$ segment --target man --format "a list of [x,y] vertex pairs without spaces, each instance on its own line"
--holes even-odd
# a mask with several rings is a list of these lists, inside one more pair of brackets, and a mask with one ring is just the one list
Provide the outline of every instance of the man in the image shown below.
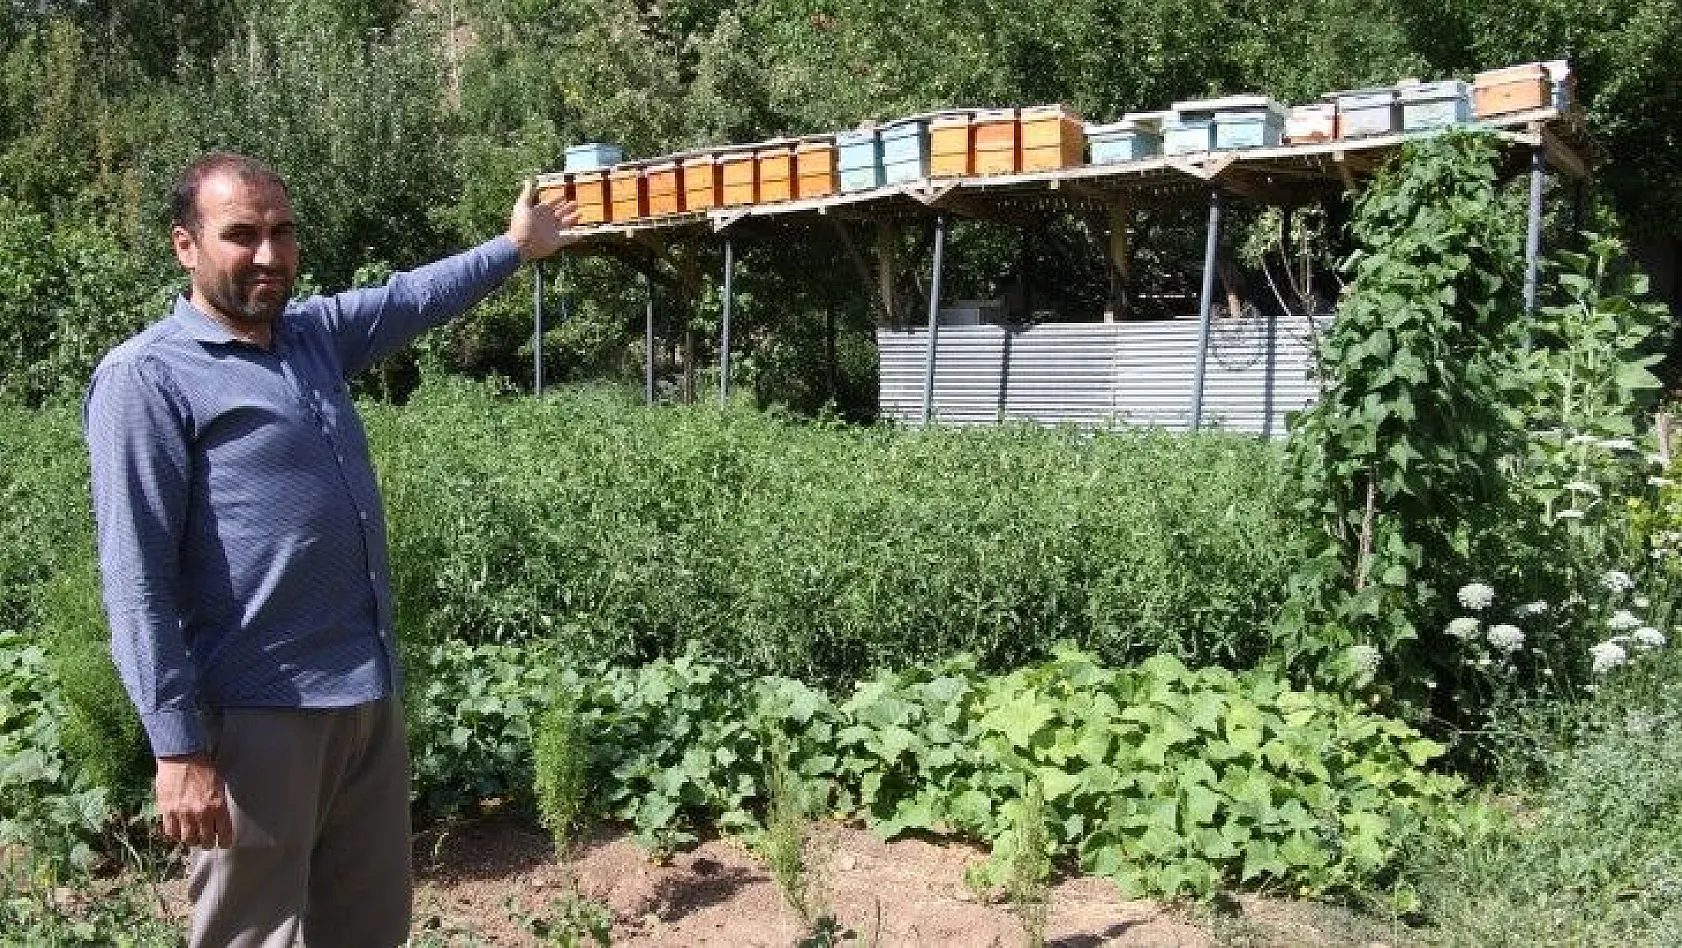
[[289,303],[298,264],[297,231],[285,185],[267,165],[241,155],[207,154],[183,171],[172,196],[172,244],[192,286],[169,316],[111,350],[96,371],[84,405],[100,561],[115,662],[158,760],[155,790],[164,835],[192,847],[193,946],[216,946],[395,946],[408,938],[412,893],[406,759],[382,507],[365,439],[345,382],[359,370],[478,302],[528,260],[546,257],[570,242],[576,206],[534,202],[529,183],[514,208],[507,233],[461,254],[394,277],[386,286]]

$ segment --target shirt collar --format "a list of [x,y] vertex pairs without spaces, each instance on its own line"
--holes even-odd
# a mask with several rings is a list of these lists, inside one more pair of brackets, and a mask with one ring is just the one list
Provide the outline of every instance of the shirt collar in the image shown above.
[[[206,314],[192,303],[186,295],[179,295],[172,313],[173,318],[184,327],[191,337],[202,343],[211,344],[247,343],[231,333],[225,325]],[[272,336],[277,340],[283,335],[287,322],[284,312],[276,319]]]

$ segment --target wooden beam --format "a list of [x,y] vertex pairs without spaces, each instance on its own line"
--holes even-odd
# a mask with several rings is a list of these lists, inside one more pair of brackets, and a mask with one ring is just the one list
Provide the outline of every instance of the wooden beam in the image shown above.
[[899,264],[899,229],[897,223],[885,219],[877,225],[875,247],[877,262],[876,291],[881,304],[881,325],[891,328],[898,326],[897,299]]

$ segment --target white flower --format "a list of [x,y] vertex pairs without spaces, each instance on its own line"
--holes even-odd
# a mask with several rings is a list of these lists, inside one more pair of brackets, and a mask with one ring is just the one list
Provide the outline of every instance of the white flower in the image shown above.
[[1468,641],[1478,634],[1480,623],[1478,619],[1471,617],[1459,617],[1450,621],[1447,627],[1448,634],[1456,638]]
[[1505,652],[1512,652],[1521,648],[1525,640],[1524,632],[1516,626],[1509,624],[1499,624],[1490,627],[1486,634],[1486,638],[1490,645]]
[[1673,480],[1667,477],[1659,476],[1648,476],[1647,483],[1652,486],[1659,487],[1668,487],[1673,485]]
[[1550,607],[1546,601],[1535,601],[1519,606],[1513,610],[1514,615],[1521,618],[1537,616],[1547,613]]
[[1601,583],[1605,588],[1613,592],[1622,592],[1633,588],[1634,582],[1628,573],[1618,570],[1607,570],[1602,574]]
[[1376,672],[1381,662],[1381,655],[1378,649],[1372,645],[1358,644],[1349,647],[1346,654],[1346,659],[1350,666],[1360,674],[1369,676]]
[[1633,599],[1632,603],[1635,607],[1644,609],[1650,607],[1650,599],[1646,596],[1638,596]]
[[1599,487],[1592,483],[1584,481],[1572,481],[1564,484],[1564,489],[1569,491],[1588,494],[1596,496],[1600,496],[1600,491]]
[[1576,509],[1566,509],[1556,513],[1556,519],[1583,519],[1585,515],[1584,511]]
[[1633,643],[1644,649],[1660,648],[1666,644],[1666,636],[1659,630],[1650,626],[1641,626],[1633,631],[1632,636]]
[[1615,642],[1607,641],[1596,644],[1590,648],[1592,659],[1592,669],[1594,673],[1601,674],[1627,662],[1627,652]]
[[1627,610],[1620,609],[1607,620],[1607,626],[1615,631],[1625,631],[1639,627],[1643,624],[1640,619]]
[[1492,604],[1495,594],[1494,589],[1485,583],[1474,582],[1462,586],[1457,593],[1458,600],[1463,607],[1476,611],[1480,611]]

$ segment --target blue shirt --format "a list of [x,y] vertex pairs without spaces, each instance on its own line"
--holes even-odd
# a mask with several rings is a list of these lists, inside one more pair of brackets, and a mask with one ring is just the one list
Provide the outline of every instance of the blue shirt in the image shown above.
[[366,439],[345,380],[424,331],[469,309],[514,272],[520,262],[514,244],[504,235],[456,256],[393,277],[386,286],[292,302],[276,320],[271,349],[245,344],[183,297],[170,315],[111,350],[96,370],[84,404],[98,547],[113,658],[157,756],[187,754],[206,748],[200,709],[235,707],[347,707],[391,695],[398,677],[384,520]]

